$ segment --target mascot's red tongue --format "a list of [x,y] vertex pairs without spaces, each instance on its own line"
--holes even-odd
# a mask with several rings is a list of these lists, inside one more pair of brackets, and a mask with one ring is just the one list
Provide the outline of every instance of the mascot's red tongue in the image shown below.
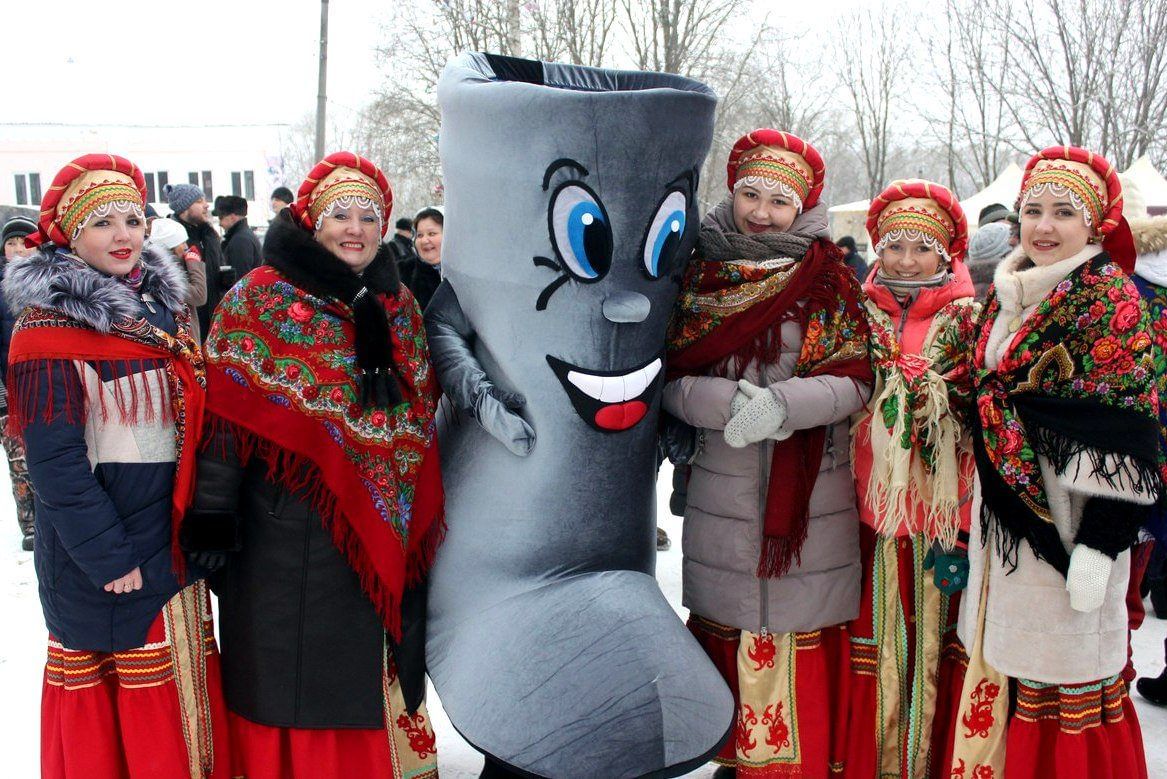
[[647,406],[644,402],[636,400],[607,405],[596,412],[594,419],[596,425],[604,429],[618,431],[626,430],[634,426],[643,418],[647,411]]

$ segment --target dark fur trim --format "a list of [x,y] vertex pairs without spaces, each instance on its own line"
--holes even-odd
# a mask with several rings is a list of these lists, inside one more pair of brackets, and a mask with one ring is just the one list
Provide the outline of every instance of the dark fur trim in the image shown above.
[[184,552],[235,552],[241,550],[241,539],[237,517],[234,513],[209,511],[189,511],[183,519],[179,539],[180,546]]
[[391,248],[381,245],[373,261],[363,274],[358,276],[342,261],[315,240],[313,236],[294,222],[285,209],[269,228],[262,248],[267,261],[296,286],[318,297],[337,299],[350,305],[354,313],[357,361],[362,371],[362,399],[364,403],[387,407],[395,406],[403,401],[392,357],[391,333],[388,318],[376,295],[383,294],[396,298],[400,292],[400,280]]
[[[82,266],[57,253],[54,246],[48,245],[28,256],[10,261],[4,274],[3,289],[5,300],[16,315],[28,307],[35,307],[56,310],[103,333],[108,333],[116,321],[140,319],[142,302],[132,290],[114,277],[108,276],[87,265]],[[184,309],[189,286],[185,274],[176,260],[151,247],[145,247],[141,255],[146,272],[142,288],[173,313],[177,314]]]

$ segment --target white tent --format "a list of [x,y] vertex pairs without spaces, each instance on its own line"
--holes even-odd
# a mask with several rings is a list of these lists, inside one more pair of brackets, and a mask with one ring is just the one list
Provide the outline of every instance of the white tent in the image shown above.
[[831,238],[836,241],[843,237],[848,235],[852,236],[855,240],[860,252],[864,253],[868,239],[865,225],[867,212],[871,200],[862,200],[833,206],[828,209],[828,219]]
[[1138,159],[1123,173],[1124,177],[1133,181],[1137,186],[1142,199],[1151,215],[1161,214],[1167,212],[1167,180],[1155,168],[1146,155]]
[[985,206],[998,203],[1012,209],[1019,194],[1023,172],[1022,168],[1012,161],[988,186],[968,198],[960,201],[969,225],[970,233],[975,232],[980,212]]

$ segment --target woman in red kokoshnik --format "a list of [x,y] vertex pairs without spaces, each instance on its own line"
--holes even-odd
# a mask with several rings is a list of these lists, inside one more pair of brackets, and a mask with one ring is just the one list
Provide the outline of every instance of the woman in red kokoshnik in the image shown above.
[[864,286],[876,383],[871,403],[853,422],[853,463],[862,527],[863,592],[859,618],[850,623],[850,692],[843,714],[848,723],[843,775],[850,777],[950,777],[944,760],[952,681],[963,678],[959,660],[944,646],[954,645],[959,593],[967,583],[966,551],[975,471],[968,428],[971,399],[971,350],[979,308],[963,257],[968,240],[965,216],[954,194],[932,181],[895,181],[870,203],[867,226],[876,260]]
[[706,216],[670,329],[664,409],[698,429],[703,445],[692,461],[684,529],[684,603],[691,611],[689,626],[727,681],[738,702],[737,728],[717,758],[720,776],[827,777],[834,704],[841,697],[832,672],[845,641],[840,624],[857,616],[860,567],[855,498],[849,465],[847,418],[866,403],[873,379],[859,284],[828,236],[825,204],[819,202],[826,167],[814,147],[790,133],[761,129],[744,136],[735,145],[728,162],[729,197]]
[[1139,724],[1120,675],[1127,661],[1127,608],[1130,547],[1151,506],[1162,496],[1155,378],[1149,320],[1130,275],[1134,265],[1133,240],[1122,214],[1122,189],[1114,168],[1097,154],[1077,147],[1051,147],[1035,155],[1026,167],[1019,199],[1022,244],[997,267],[975,349],[975,453],[983,503],[980,523],[974,522],[969,548],[970,582],[961,610],[959,632],[970,659],[953,726],[952,775],[1027,777],[1143,777],[1147,776]]
[[36,505],[35,563],[43,609],[50,633],[41,712],[42,776],[48,779],[121,779],[150,776],[198,779],[230,777],[226,719],[208,595],[199,570],[187,564],[177,544],[178,524],[190,499],[206,394],[202,360],[190,329],[185,276],[169,258],[143,250],[145,182],[141,171],[125,158],[96,153],[73,160],[58,173],[42,202],[35,253],[11,262],[5,276],[5,297],[18,317],[10,348],[10,425],[24,437]]
[[220,599],[225,691],[231,725],[235,775],[251,779],[328,779],[344,777],[423,777],[437,775],[434,735],[423,701],[424,596],[417,589],[441,536],[443,507],[434,419],[438,390],[430,365],[420,311],[408,290],[399,281],[391,254],[380,250],[393,199],[384,174],[369,161],[352,153],[334,153],[318,164],[300,187],[297,200],[271,226],[264,243],[265,264],[243,278],[221,302],[207,336],[209,444],[200,459],[195,511],[188,519],[184,542],[203,557],[227,560],[212,582]]

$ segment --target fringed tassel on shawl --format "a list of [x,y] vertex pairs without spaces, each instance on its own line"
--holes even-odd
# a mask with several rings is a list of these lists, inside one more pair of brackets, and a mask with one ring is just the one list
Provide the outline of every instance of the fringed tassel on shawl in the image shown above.
[[[941,542],[945,549],[954,549],[960,529],[960,484],[959,461],[962,448],[960,423],[950,411],[948,393],[943,378],[929,369],[916,389],[916,395],[922,394],[913,412],[912,392],[902,371],[893,370],[887,378],[883,391],[873,404],[870,432],[873,462],[868,483],[868,500],[875,516],[876,530],[886,536],[893,536],[902,528]],[[920,446],[931,445],[932,461],[925,463]]]
[[[390,591],[375,573],[366,551],[348,523],[339,520],[338,498],[326,485],[322,474],[312,461],[303,456],[285,449],[241,426],[214,415],[210,420],[204,442],[233,440],[241,463],[246,464],[256,457],[267,465],[266,478],[304,499],[321,518],[335,545],[358,575],[362,590],[371,601],[394,640],[401,641],[401,607],[400,596]],[[428,571],[445,532],[444,517],[439,514],[420,540],[409,539],[406,557],[406,587],[420,583]]]
[[801,565],[801,549],[808,536],[809,528],[809,521],[800,526],[801,532],[795,535],[774,537],[767,536],[763,538],[760,558],[756,575],[760,578],[776,578],[786,575],[794,565]]
[[38,421],[46,425],[62,419],[68,424],[81,425],[96,412],[104,424],[113,419],[121,425],[172,423],[176,418],[168,379],[163,364],[142,360],[80,361],[52,359],[38,360],[13,363],[8,374],[9,413],[8,432],[19,437],[30,424]]
[[[1130,456],[1116,454],[1090,446],[1051,429],[1031,424],[1028,428],[1028,438],[1036,453],[1047,458],[1057,473],[1077,478],[1084,476],[1095,478],[1117,491],[1153,497],[1156,502],[1163,502],[1165,497],[1162,476],[1157,463],[1141,462]],[[1090,473],[1067,473],[1072,463],[1084,454],[1090,464]]]

